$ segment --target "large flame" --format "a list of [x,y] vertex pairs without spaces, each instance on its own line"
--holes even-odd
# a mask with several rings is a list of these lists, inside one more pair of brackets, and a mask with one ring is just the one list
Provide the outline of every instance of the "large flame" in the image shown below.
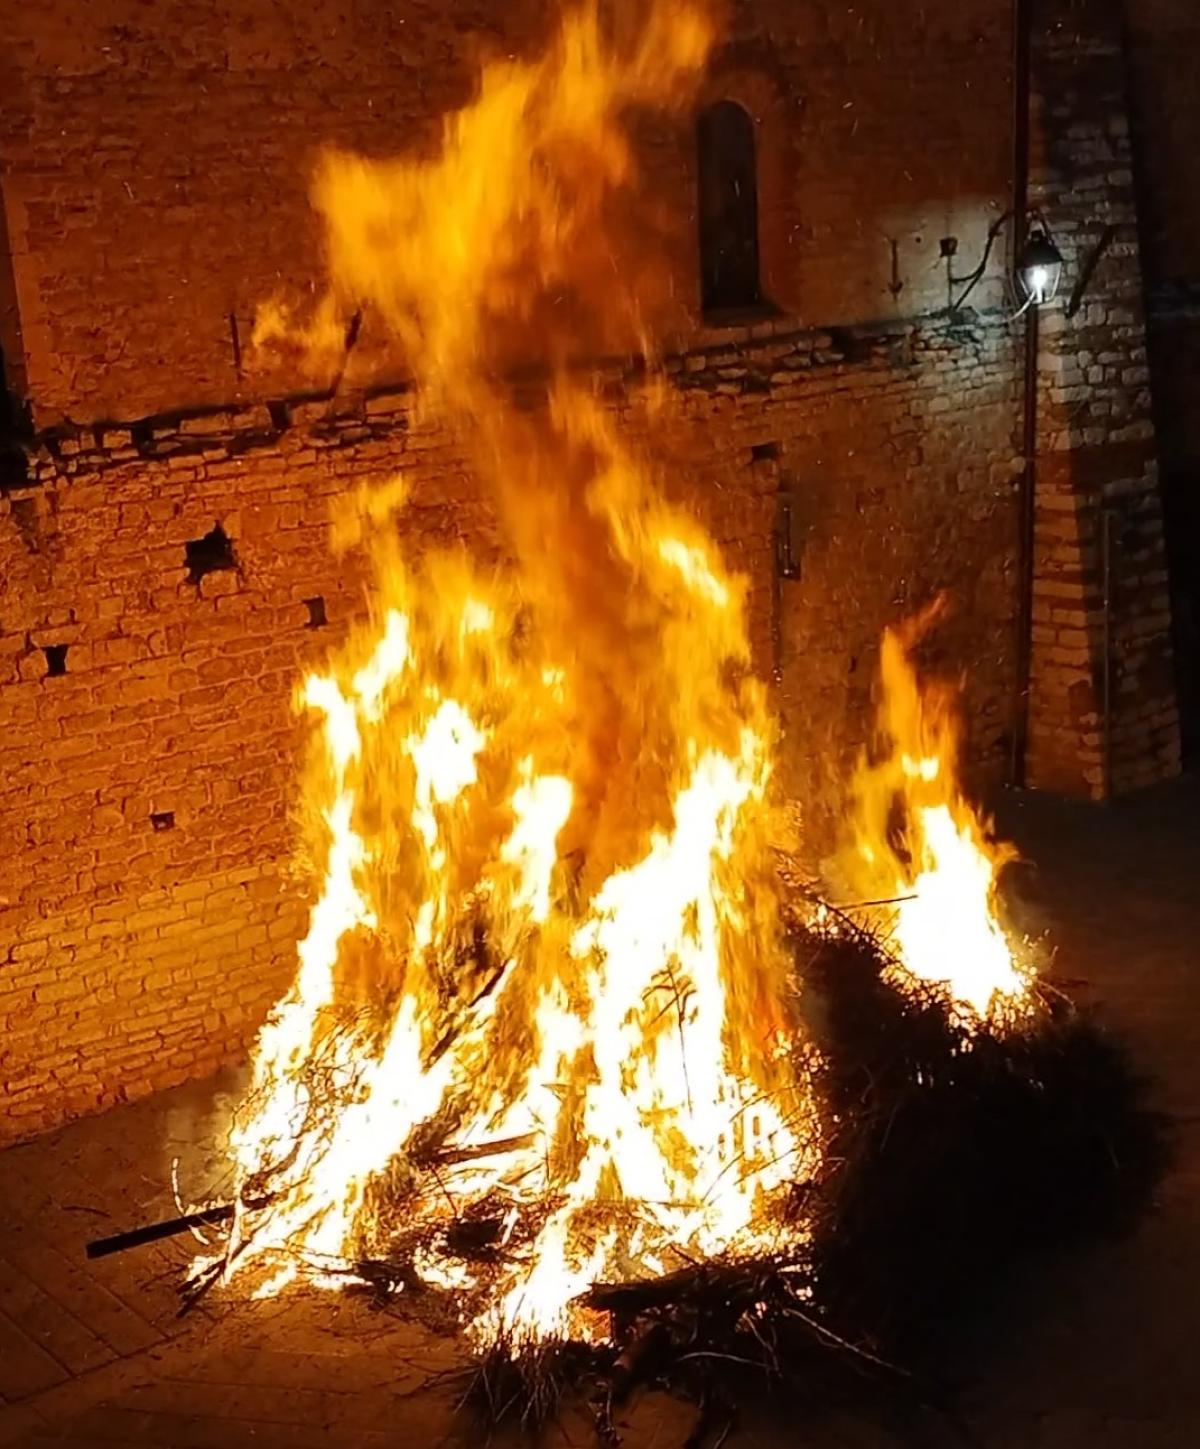
[[[660,0],[632,36],[606,35],[592,5],[570,13],[543,59],[488,67],[475,102],[449,119],[435,158],[382,162],[330,153],[320,167],[313,196],[326,224],[331,284],[314,314],[300,326],[279,306],[263,312],[259,341],[301,341],[309,358],[342,372],[352,316],[399,350],[427,409],[455,434],[497,506],[510,559],[486,571],[460,551],[410,559],[400,541],[406,482],[392,478],[348,501],[335,522],[335,547],[367,549],[376,577],[371,617],[298,693],[315,726],[304,791],[307,843],[320,883],[293,986],[264,1026],[231,1142],[238,1170],[237,1213],[221,1261],[227,1275],[257,1263],[258,1292],[275,1291],[298,1266],[337,1271],[404,1238],[409,1273],[453,1288],[486,1342],[593,1333],[578,1296],[597,1278],[650,1275],[715,1252],[758,1252],[777,1243],[776,1193],[817,1166],[817,1139],[779,925],[768,799],[773,733],[762,688],[750,675],[743,589],[696,520],[668,504],[648,465],[620,443],[616,422],[571,368],[581,354],[644,347],[638,304],[656,285],[652,266],[632,276],[617,238],[645,218],[633,205],[630,112],[687,106],[708,45],[708,27],[694,10]],[[861,771],[854,876],[872,893],[899,897],[892,922],[903,964],[979,1014],[1024,988],[991,908],[997,852],[958,790],[952,713],[937,693],[923,699],[907,657],[908,634],[888,633],[883,656],[888,758]],[[480,1217],[503,1226],[486,1267],[454,1253],[450,1229]]]
[[[767,834],[771,731],[761,688],[749,675],[743,592],[696,521],[667,505],[644,465],[621,448],[608,415],[566,369],[575,344],[637,335],[635,298],[614,282],[610,238],[632,163],[621,116],[632,105],[685,100],[707,46],[707,26],[688,8],[662,4],[626,46],[605,40],[593,8],[572,13],[545,59],[488,69],[477,102],[450,120],[438,158],[384,163],[331,154],[321,167],[315,198],[327,221],[332,284],[306,342],[343,336],[346,311],[366,307],[398,340],[426,400],[454,425],[500,502],[514,566],[486,575],[459,553],[407,560],[394,522],[405,492],[398,482],[359,498],[338,522],[338,542],[371,550],[378,590],[371,621],[300,692],[318,727],[305,793],[312,854],[324,873],[293,987],[264,1026],[234,1137],[242,1208],[225,1259],[227,1272],[268,1257],[276,1262],[261,1291],[276,1289],[296,1264],[352,1259],[387,1231],[384,1191],[406,1162],[440,1161],[436,1188],[409,1206],[413,1219],[460,1216],[484,1201],[504,1211],[506,1255],[481,1291],[477,1331],[519,1339],[590,1331],[573,1299],[597,1277],[661,1271],[691,1255],[762,1248],[772,1193],[813,1166],[811,1107],[791,1068],[796,1045]],[[502,371],[519,336],[535,351],[549,380],[517,407]],[[430,1252],[424,1276],[480,1289],[477,1271]],[[284,325],[276,308],[262,334]]]
[[921,685],[910,652],[943,609],[940,595],[928,609],[883,634],[880,657],[879,758],[864,754],[854,780],[853,842],[842,861],[842,874],[859,894],[874,902],[905,973],[943,988],[960,1009],[978,1018],[1019,1005],[1028,990],[1027,970],[1017,962],[996,910],[997,872],[1016,852],[992,838],[989,826],[962,792],[959,771],[959,717],[956,690],[937,680]]

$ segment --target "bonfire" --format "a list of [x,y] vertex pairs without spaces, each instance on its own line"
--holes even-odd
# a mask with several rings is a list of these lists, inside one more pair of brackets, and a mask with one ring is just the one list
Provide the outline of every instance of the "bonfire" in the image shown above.
[[[637,108],[687,112],[712,38],[702,14],[665,1],[651,5],[636,39],[606,40],[594,6],[570,12],[543,58],[489,65],[473,103],[449,118],[433,158],[382,162],[329,153],[314,182],[331,268],[323,301],[303,318],[274,303],[260,315],[259,345],[290,347],[340,376],[361,321],[385,333],[413,377],[424,409],[454,431],[495,504],[510,554],[502,568],[484,568],[464,550],[410,557],[404,542],[405,478],[382,479],[341,505],[333,545],[371,558],[370,614],[296,696],[313,727],[300,814],[318,888],[292,986],[262,1028],[228,1146],[237,1176],[233,1200],[188,1218],[222,1227],[191,1264],[187,1301],[216,1286],[270,1297],[298,1276],[339,1290],[355,1285],[441,1317],[495,1365],[580,1345],[627,1379],[652,1345],[748,1340],[777,1360],[782,1325],[798,1326],[813,1343],[878,1364],[882,1272],[865,1284],[843,1250],[869,1242],[889,1110],[903,1136],[924,1088],[1003,1078],[1016,1053],[1036,1097],[1045,1064],[1025,1047],[1049,1016],[1028,964],[996,919],[997,874],[1007,859],[960,789],[954,703],[944,689],[919,683],[910,649],[931,616],[888,632],[882,646],[880,741],[849,787],[842,874],[854,901],[789,897],[780,880],[771,705],[750,664],[745,587],[692,513],[672,503],[653,459],[633,447],[573,360],[588,349],[637,351],[654,370],[636,295],[611,263],[636,181],[625,119]],[[516,398],[508,364],[524,351],[543,366]]]

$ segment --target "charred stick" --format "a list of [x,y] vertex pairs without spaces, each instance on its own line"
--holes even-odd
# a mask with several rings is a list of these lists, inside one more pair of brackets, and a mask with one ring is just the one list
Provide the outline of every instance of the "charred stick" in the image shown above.
[[471,1014],[477,1006],[494,992],[508,972],[511,961],[505,961],[494,970],[484,984],[467,1005],[464,1016],[447,1027],[432,1050],[426,1065],[428,1070],[441,1058],[471,1021]]
[[619,1283],[596,1283],[583,1296],[582,1301],[589,1307],[623,1315],[632,1316],[683,1302],[701,1303],[711,1301],[732,1303],[756,1292],[763,1278],[762,1265],[744,1267],[713,1265],[697,1269],[689,1267],[656,1278]]
[[588,1307],[624,1315],[631,1315],[668,1305],[687,1295],[691,1274],[676,1273],[649,1280],[624,1283],[596,1283],[585,1294],[583,1300]]
[[470,1146],[451,1146],[443,1148],[434,1153],[430,1161],[439,1166],[456,1164],[518,1151],[534,1145],[538,1138],[538,1133],[532,1132]]
[[624,1347],[612,1367],[610,1380],[612,1401],[617,1404],[623,1403],[638,1384],[651,1379],[661,1363],[671,1335],[664,1322],[642,1323],[629,1343]]
[[[235,1214],[236,1204],[226,1203],[89,1242],[86,1247],[86,1256],[90,1259],[98,1259],[153,1242],[176,1236],[199,1227],[214,1226],[230,1221]],[[273,1195],[247,1200],[242,1206],[245,1210],[256,1211],[268,1206],[273,1200]]]
[[175,1317],[181,1318],[189,1314],[202,1299],[216,1284],[222,1278],[223,1264],[215,1263],[208,1266],[195,1278],[188,1282],[183,1289],[181,1305]]
[[[88,1242],[85,1255],[90,1259],[98,1259],[182,1234],[196,1228],[221,1225],[233,1219],[236,1203],[226,1203]],[[534,1144],[538,1134],[530,1133],[466,1147],[447,1147],[435,1153],[431,1160],[434,1165],[450,1165],[521,1150]],[[269,1206],[275,1195],[265,1195],[245,1201],[243,1210],[257,1211]]]
[[344,336],[343,351],[337,370],[332,380],[329,391],[331,400],[336,398],[340,391],[350,357],[359,339],[363,317],[363,308],[359,307],[350,319]]
[[[197,1228],[221,1225],[232,1220],[237,1205],[233,1203],[226,1203],[88,1242],[85,1255],[90,1259],[98,1259],[179,1235]],[[537,1134],[529,1133],[467,1147],[451,1147],[440,1150],[430,1160],[437,1165],[448,1165],[521,1150],[534,1144]],[[244,1210],[257,1211],[269,1206],[275,1195],[264,1195],[246,1201],[242,1206]]]

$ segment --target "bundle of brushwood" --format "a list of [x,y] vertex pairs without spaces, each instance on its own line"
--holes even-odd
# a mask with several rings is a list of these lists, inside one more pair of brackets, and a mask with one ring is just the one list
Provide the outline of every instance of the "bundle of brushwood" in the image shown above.
[[833,1128],[823,1179],[802,1194],[801,1208],[811,1225],[813,1258],[823,1313],[844,1332],[867,1338],[890,1354],[918,1358],[941,1322],[979,1303],[1021,1255],[1129,1228],[1147,1204],[1166,1162],[1166,1122],[1148,1106],[1147,1084],[1134,1070],[1124,1049],[1091,1017],[1058,993],[1043,993],[1032,1013],[997,1030],[976,1029],[953,1012],[937,989],[888,984],[886,951],[868,933],[840,931],[830,935],[797,935],[800,965],[812,991],[809,1024],[824,1054],[817,1085]]
[[803,1246],[754,1262],[709,1262],[644,1283],[595,1285],[587,1301],[611,1314],[611,1346],[543,1345],[520,1353],[501,1343],[482,1366],[475,1397],[489,1421],[513,1414],[534,1422],[555,1412],[561,1391],[587,1382],[602,1431],[609,1432],[611,1408],[639,1384],[653,1384],[696,1398],[708,1419],[727,1422],[757,1372],[756,1397],[773,1384],[816,1406],[870,1392],[925,1403],[937,1398],[936,1368],[942,1346],[984,1311],[1015,1264],[1025,1256],[1127,1228],[1144,1209],[1166,1162],[1165,1123],[1147,1106],[1147,1091],[1119,1044],[1061,995],[1046,992],[1030,1013],[993,1030],[963,1019],[938,989],[896,982],[894,961],[881,941],[843,920],[831,931],[797,927],[793,933],[805,1019],[821,1053],[813,1084],[830,1127],[817,1180],[795,1184],[791,1209],[805,1226]]
[[[702,1406],[700,1430],[719,1432],[751,1394],[757,1402],[771,1386],[785,1388],[790,1409],[802,1398],[816,1409],[878,1393],[893,1403],[936,1400],[936,1370],[947,1335],[958,1337],[1023,1256],[1129,1226],[1144,1208],[1165,1164],[1165,1123],[1147,1107],[1146,1090],[1120,1046],[1062,995],[1039,987],[1031,1010],[989,1024],[963,1016],[942,991],[906,978],[884,942],[837,913],[804,911],[829,927],[791,926],[807,1072],[825,1134],[818,1173],[792,1187],[776,1255],[682,1263],[657,1277],[593,1285],[583,1300],[602,1326],[597,1342],[496,1343],[480,1363],[470,1398],[490,1425],[511,1417],[533,1426],[558,1412],[564,1392],[591,1404],[603,1437],[612,1438],[612,1410],[640,1386],[656,1385],[693,1398]],[[452,1334],[487,1305],[490,1279],[513,1249],[532,1242],[554,1202],[511,1220],[508,1201],[487,1197],[433,1225],[411,1206],[438,1191],[439,1168],[475,1156],[503,1154],[529,1144],[510,1137],[466,1149],[448,1144],[451,1121],[428,1122],[395,1167],[372,1185],[377,1232],[356,1257],[324,1268],[383,1305]],[[233,1206],[223,1204],[90,1244],[93,1257],[232,1218]],[[476,1290],[435,1291],[415,1265],[428,1254],[471,1264]],[[195,1269],[182,1290],[185,1311],[221,1279],[223,1260]],[[253,1182],[241,1205],[250,1223],[274,1201],[272,1181]],[[337,1099],[317,1091],[326,1111]]]

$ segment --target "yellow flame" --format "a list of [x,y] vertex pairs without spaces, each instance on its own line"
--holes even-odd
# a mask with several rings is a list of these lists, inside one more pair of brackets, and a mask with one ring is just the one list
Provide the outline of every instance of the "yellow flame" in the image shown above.
[[882,639],[879,732],[886,747],[878,761],[863,757],[853,784],[855,804],[853,844],[842,860],[843,874],[861,897],[888,902],[879,909],[903,968],[915,978],[942,985],[959,1008],[980,1017],[1018,1005],[1029,989],[1028,969],[1018,963],[996,913],[997,872],[1015,854],[1010,847],[992,840],[989,827],[962,793],[960,782],[957,702],[953,691],[938,683],[921,687],[909,653],[940,611],[941,600],[903,626],[886,630]]
[[[489,67],[476,102],[449,119],[437,158],[383,163],[332,153],[323,160],[314,197],[326,221],[332,283],[304,339],[328,351],[332,319],[367,303],[398,342],[429,406],[439,406],[467,438],[478,474],[494,488],[516,559],[512,570],[487,576],[459,552],[408,563],[391,524],[407,493],[395,478],[341,507],[334,546],[370,548],[378,584],[373,617],[301,691],[317,729],[304,789],[310,852],[323,874],[294,985],[264,1027],[233,1141],[244,1202],[270,1202],[239,1214],[226,1270],[284,1253],[323,1264],[395,1230],[376,1185],[432,1131],[452,1159],[433,1191],[408,1202],[407,1225],[483,1200],[503,1203],[508,1258],[488,1280],[425,1249],[412,1261],[429,1281],[476,1291],[475,1331],[486,1337],[592,1333],[574,1298],[598,1276],[661,1272],[689,1255],[762,1246],[773,1193],[815,1163],[811,1108],[784,1045],[795,1037],[768,839],[771,728],[761,687],[749,677],[743,590],[697,522],[665,503],[646,466],[623,448],[613,420],[565,368],[576,345],[638,339],[637,304],[612,278],[612,201],[633,172],[623,115],[631,105],[686,102],[706,52],[709,28],[690,7],[659,3],[625,45],[606,41],[594,5],[570,13],[544,59]],[[516,339],[535,347],[554,375],[536,406],[517,409],[501,374]],[[288,325],[278,309],[264,315],[263,336]]]

